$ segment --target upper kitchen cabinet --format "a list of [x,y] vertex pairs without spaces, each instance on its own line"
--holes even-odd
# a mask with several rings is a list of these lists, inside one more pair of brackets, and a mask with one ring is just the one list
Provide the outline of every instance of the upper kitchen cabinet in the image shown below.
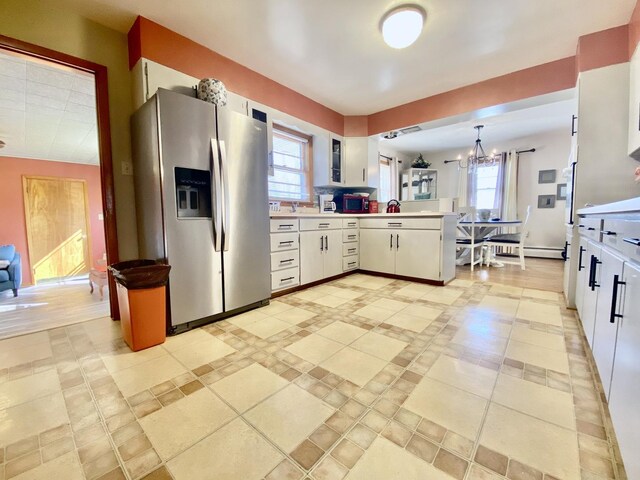
[[629,113],[628,154],[637,160],[640,160],[640,47],[631,59],[630,66],[630,80]]
[[341,186],[345,185],[344,164],[344,138],[332,134],[326,136],[322,135],[314,135],[313,143],[314,175],[314,186]]
[[366,137],[347,137],[345,140],[345,157],[346,185],[350,187],[358,187],[362,186],[378,188],[378,144],[377,139]]

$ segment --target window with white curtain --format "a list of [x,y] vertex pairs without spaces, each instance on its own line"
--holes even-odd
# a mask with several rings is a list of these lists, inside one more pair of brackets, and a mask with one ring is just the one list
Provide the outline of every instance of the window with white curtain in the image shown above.
[[378,201],[387,203],[391,198],[391,176],[391,161],[388,157],[379,156],[379,165],[380,183],[378,193]]
[[494,209],[497,191],[500,187],[499,182],[500,165],[496,164],[494,165],[480,165],[475,169],[476,183],[475,196],[473,204],[475,205],[476,209]]
[[311,160],[311,137],[274,124],[273,129],[273,175],[268,177],[269,198],[274,200],[311,202],[312,171]]

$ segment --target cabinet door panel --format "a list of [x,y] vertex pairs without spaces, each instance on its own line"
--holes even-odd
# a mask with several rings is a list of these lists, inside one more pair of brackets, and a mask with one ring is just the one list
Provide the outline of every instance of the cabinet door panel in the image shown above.
[[396,269],[395,273],[398,275],[409,276],[418,278],[435,280],[439,279],[440,273],[440,232],[433,230],[411,230],[398,232],[395,238],[396,258]]
[[323,275],[324,243],[324,235],[329,232],[317,231],[300,232],[300,280],[301,284],[305,284],[322,279]]
[[[597,303],[597,297],[600,290],[600,275],[603,265],[599,264],[601,255],[601,247],[592,241],[588,241],[585,256],[586,283],[584,287],[584,295],[580,317],[585,334],[590,346],[593,347],[593,338],[595,322],[595,315]],[[589,277],[592,276],[594,287],[589,287]]]
[[326,238],[325,243],[323,273],[323,278],[334,276],[342,273],[342,230],[334,230],[323,232]]
[[[623,266],[624,260],[603,248],[601,255],[602,262],[600,280],[601,285],[598,294],[592,350],[604,389],[605,394],[608,398],[614,359],[616,338],[619,322],[610,323],[610,318],[614,286],[614,275],[622,281]],[[615,301],[617,306],[618,297]],[[616,297],[620,296],[619,292]]]
[[638,446],[640,442],[640,415],[638,415],[638,400],[640,396],[640,308],[638,308],[640,295],[640,267],[625,263],[623,278],[625,285],[621,287],[621,296],[622,302],[619,309],[623,316],[619,320],[618,332],[614,365],[609,400],[609,407],[623,459],[628,479],[640,478],[640,457],[638,453]]
[[576,307],[581,318],[584,299],[584,295],[588,282],[589,262],[589,258],[587,254],[587,250],[588,242],[585,238],[579,237],[579,241],[578,258],[575,263],[575,268],[578,270],[576,278],[576,292],[575,297]]
[[350,137],[345,139],[345,147],[346,183],[350,186],[367,186],[367,178],[368,156],[367,158],[368,141],[368,137]]
[[395,273],[395,235],[399,232],[392,230],[362,229],[360,232],[360,269],[384,273]]

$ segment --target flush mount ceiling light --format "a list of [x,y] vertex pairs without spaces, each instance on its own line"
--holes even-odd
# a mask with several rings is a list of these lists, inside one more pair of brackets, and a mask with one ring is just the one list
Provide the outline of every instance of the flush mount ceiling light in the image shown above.
[[408,47],[416,41],[420,35],[422,31],[426,15],[424,9],[416,5],[405,5],[396,8],[388,12],[383,18],[381,24],[381,29],[384,41],[392,48],[400,49]]
[[6,143],[4,141],[0,140],[0,148],[2,148],[6,146]]

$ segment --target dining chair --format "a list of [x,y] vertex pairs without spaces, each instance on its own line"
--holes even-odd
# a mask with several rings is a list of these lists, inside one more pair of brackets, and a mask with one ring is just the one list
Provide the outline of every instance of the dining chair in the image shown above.
[[[484,239],[480,239],[476,238],[476,227],[475,227],[477,212],[475,207],[460,207],[458,210],[458,221],[462,221],[471,222],[464,225],[464,228],[458,228],[459,237],[457,235],[456,242],[457,248],[462,249],[468,249],[470,254],[471,260],[470,258],[471,271],[474,271],[474,266],[478,264],[482,265],[482,251],[484,244]],[[476,249],[480,249],[480,253],[476,260]]]
[[488,255],[485,255],[485,264],[489,265],[490,259],[493,258],[494,248],[499,247],[516,248],[518,251],[518,261],[500,260],[500,263],[520,265],[521,269],[525,271],[524,242],[528,234],[528,229],[527,225],[530,217],[531,205],[527,206],[526,215],[524,220],[520,227],[520,231],[516,233],[507,233],[492,235],[487,238],[484,244],[489,250]]

